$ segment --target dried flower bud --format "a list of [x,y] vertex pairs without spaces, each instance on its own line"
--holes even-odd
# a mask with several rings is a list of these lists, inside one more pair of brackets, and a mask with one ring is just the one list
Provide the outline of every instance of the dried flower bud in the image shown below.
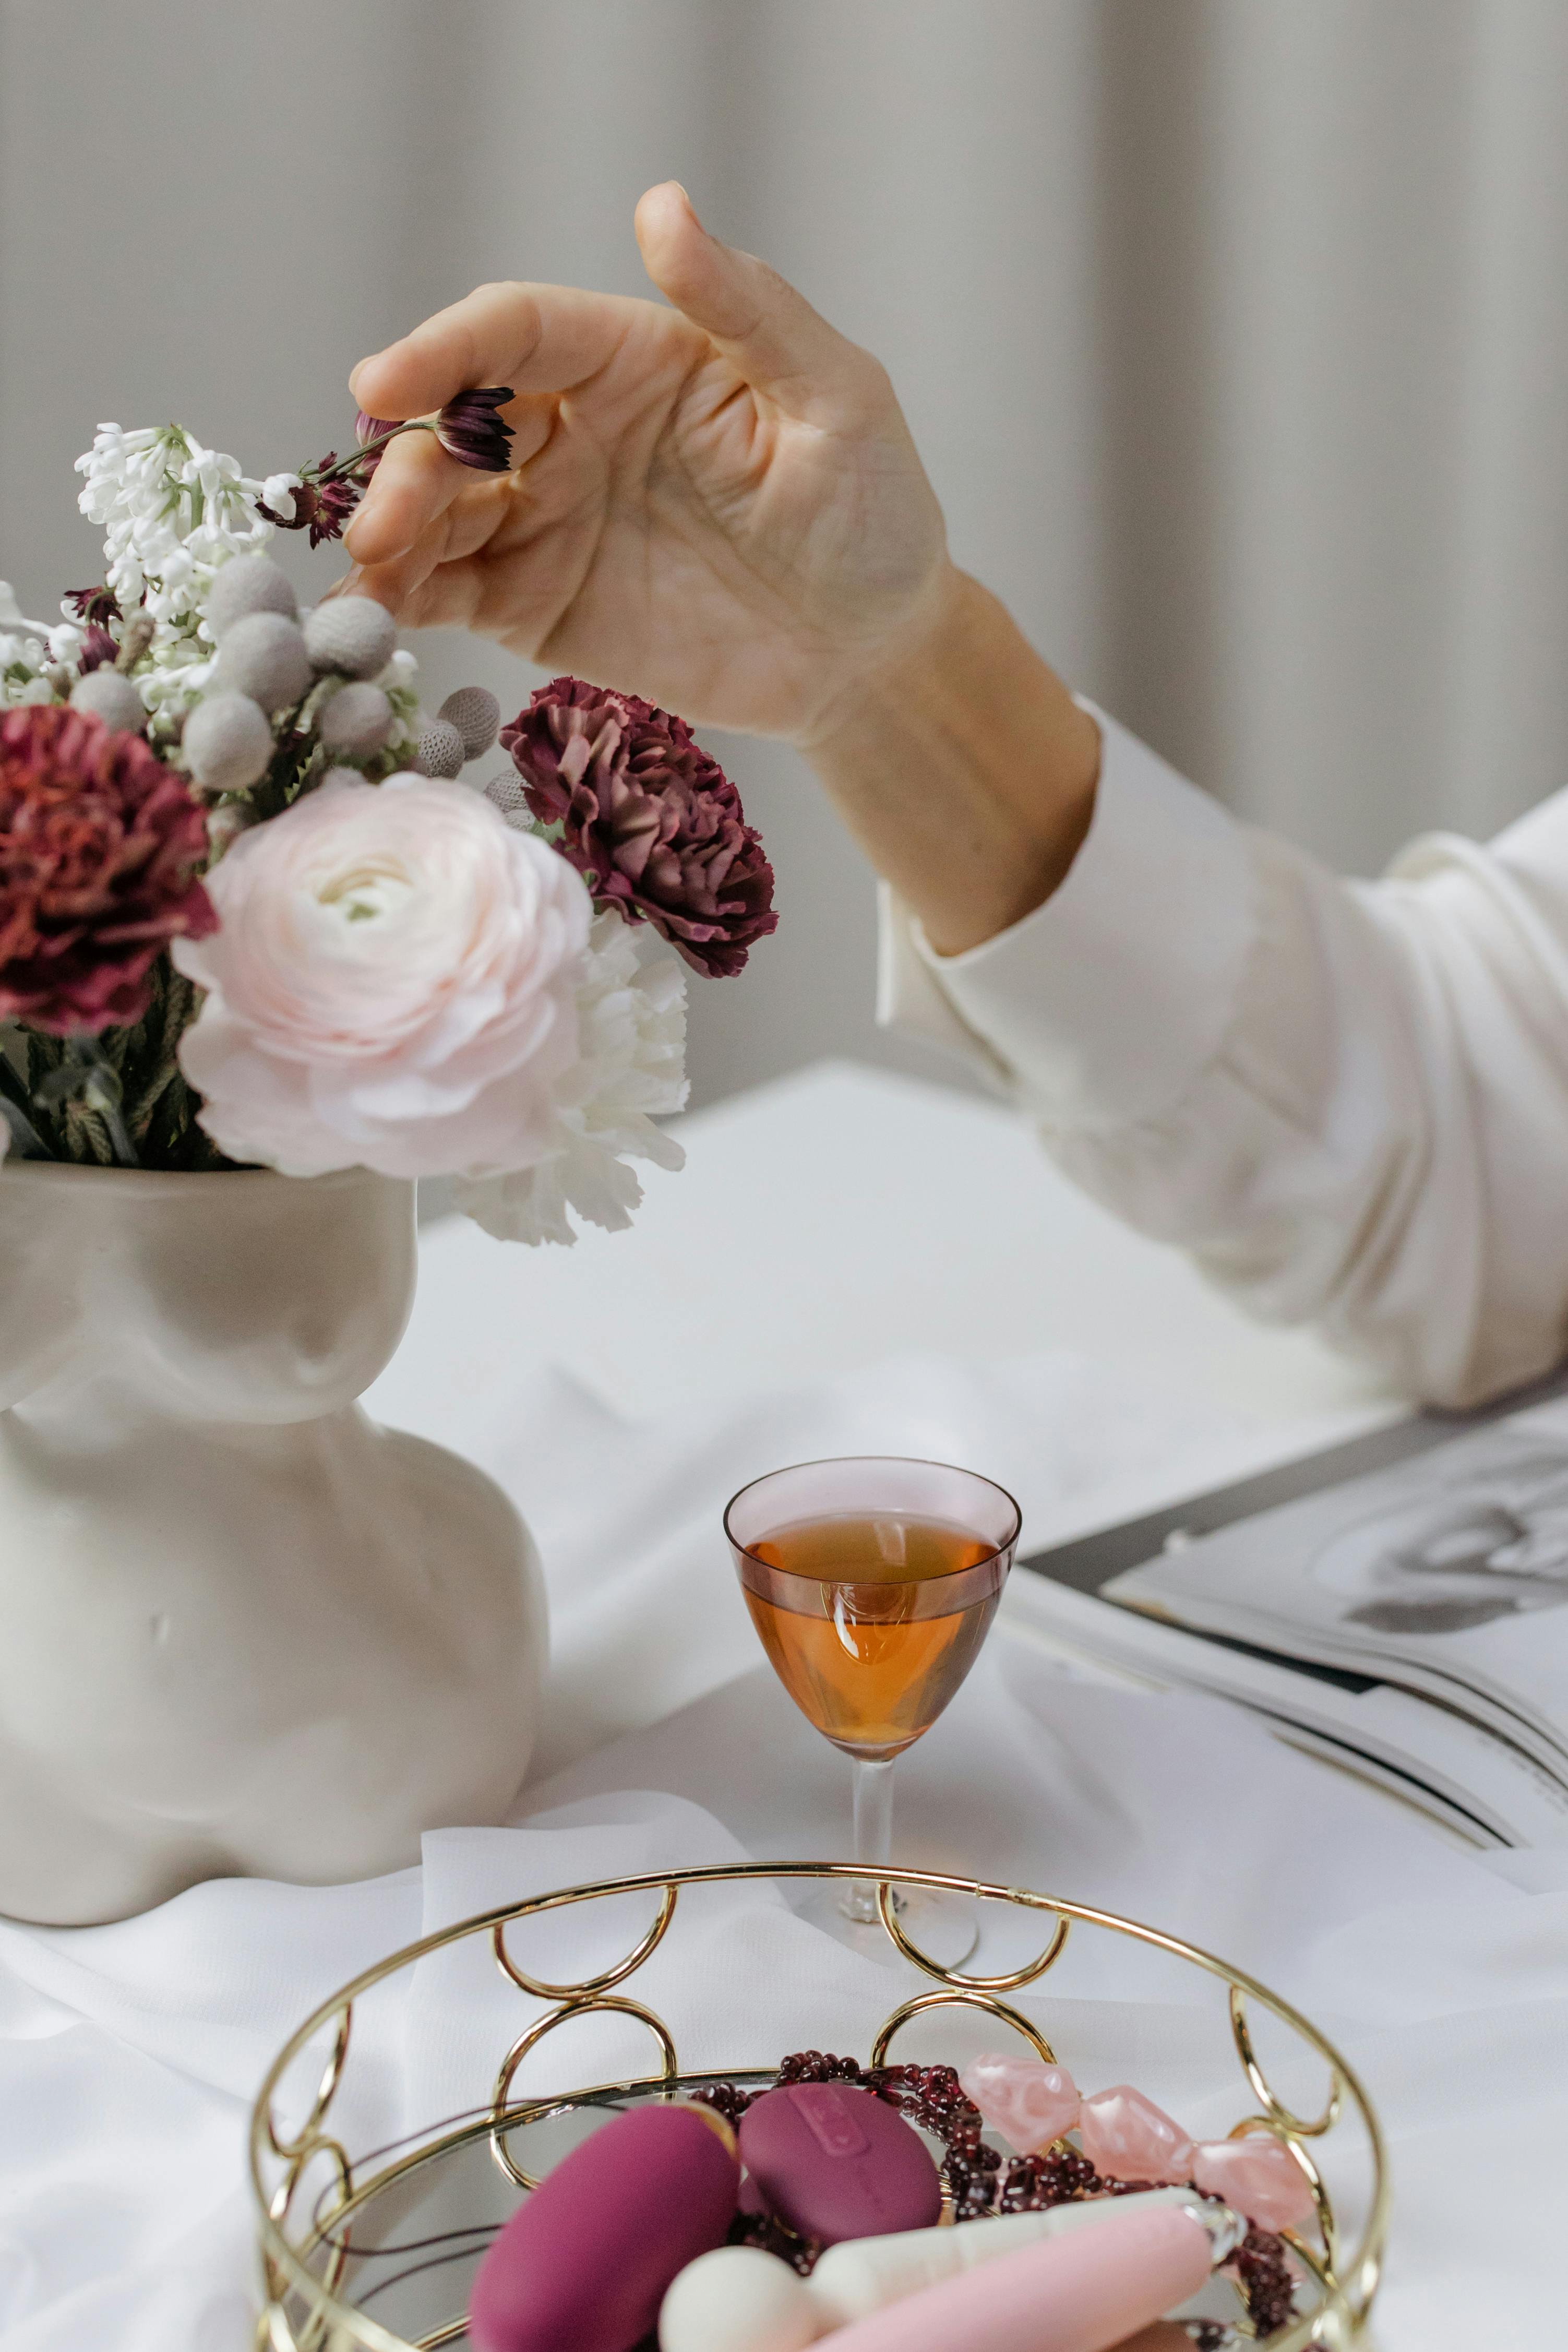
[[350,759],[369,757],[384,746],[392,732],[393,711],[383,690],[368,683],[351,682],[339,688],[323,706],[319,715],[318,732],[323,747]]
[[150,647],[156,632],[156,625],[152,617],[145,612],[138,611],[124,623],[115,667],[122,673],[129,673]]
[[414,772],[430,778],[455,779],[459,776],[465,762],[465,750],[461,735],[449,719],[439,717],[425,723],[420,735],[417,751],[411,764]]
[[77,679],[68,696],[73,708],[94,714],[113,730],[141,733],[146,726],[148,712],[132,680],[108,667],[101,667]]
[[264,553],[233,556],[214,575],[204,609],[204,619],[214,642],[221,642],[227,631],[244,616],[261,612],[277,613],[292,620],[297,616],[297,596],[284,572]]
[[440,707],[439,718],[452,723],[462,740],[466,761],[481,758],[493,748],[498,735],[501,718],[500,703],[493,693],[482,687],[465,687],[449,695]]
[[301,701],[311,687],[313,676],[303,633],[296,622],[276,610],[255,610],[227,625],[212,676],[215,690],[245,695],[267,712],[277,712]]
[[[355,436],[361,448],[367,444],[381,440],[399,429],[396,421],[375,418],[361,410],[357,413],[355,422]],[[363,479],[367,481],[379,465],[384,450],[375,449],[364,459],[361,469]]]
[[78,662],[78,670],[84,676],[105,666],[112,669],[118,662],[120,648],[118,642],[106,627],[97,623],[89,623]]
[[356,679],[372,679],[385,667],[396,647],[396,624],[382,604],[368,597],[347,595],[324,602],[305,617],[304,644],[312,667],[319,674],[334,673]]
[[182,740],[182,755],[192,777],[204,789],[214,793],[246,790],[265,775],[275,751],[271,728],[263,710],[245,695],[233,691],[212,694],[196,705],[186,722]]

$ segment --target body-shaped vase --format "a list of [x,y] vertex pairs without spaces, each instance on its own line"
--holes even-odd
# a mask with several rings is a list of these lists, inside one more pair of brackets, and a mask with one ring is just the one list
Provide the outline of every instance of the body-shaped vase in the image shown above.
[[415,1862],[423,1828],[501,1819],[527,1768],[547,1646],[542,1587],[531,1538],[503,1494],[473,1466],[425,1442],[376,1427],[355,1402],[396,1349],[412,1303],[415,1266],[413,1186],[359,1171],[304,1181],[259,1173],[162,1174],[14,1162],[0,1166],[0,1915],[58,1924],[105,1920],[141,1909],[203,1877],[235,1873],[329,1883]]

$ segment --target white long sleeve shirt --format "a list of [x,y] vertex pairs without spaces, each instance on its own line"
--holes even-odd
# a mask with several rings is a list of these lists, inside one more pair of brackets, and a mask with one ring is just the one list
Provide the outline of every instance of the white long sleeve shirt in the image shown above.
[[1098,710],[1104,749],[1093,824],[1066,881],[1046,904],[1000,936],[956,958],[938,957],[906,910],[884,892],[879,1017],[956,1047],[988,1068],[1037,1122],[1049,1151],[1077,1181],[1138,1228],[1188,1249],[1207,1273],[1260,1318],[1319,1322],[1332,1340],[1380,1363],[1416,1397],[1450,1405],[1473,1402],[1541,1374],[1568,1352],[1568,790],[1557,793],[1485,847],[1449,834],[1423,836],[1375,884],[1341,880],[1281,839],[1241,826]]

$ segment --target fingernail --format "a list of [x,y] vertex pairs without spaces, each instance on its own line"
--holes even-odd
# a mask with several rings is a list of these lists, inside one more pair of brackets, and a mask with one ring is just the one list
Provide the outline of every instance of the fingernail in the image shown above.
[[700,227],[701,225],[693,200],[684,184],[676,180],[671,184],[675,186],[682,196],[691,215]]

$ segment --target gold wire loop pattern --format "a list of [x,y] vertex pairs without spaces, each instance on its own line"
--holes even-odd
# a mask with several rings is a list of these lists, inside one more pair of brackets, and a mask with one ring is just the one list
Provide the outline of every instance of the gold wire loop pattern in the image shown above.
[[1060,1916],[1051,1942],[1036,1959],[1018,1969],[990,1976],[968,1975],[934,1961],[907,1936],[896,1915],[895,1881],[885,1877],[878,1887],[877,1906],[882,1924],[902,1955],[929,1976],[950,1987],[988,1993],[1003,1993],[1019,1990],[1037,1980],[1056,1962],[1066,1944],[1071,1922]]
[[584,2000],[570,2001],[536,2022],[515,2041],[499,2071],[491,2100],[490,2152],[500,2169],[516,2186],[531,2191],[538,2182],[515,2163],[507,2146],[507,2132],[528,2117],[528,2112],[545,2102],[526,2103],[523,2112],[507,2116],[507,2100],[513,2079],[528,2053],[559,2025],[588,2015],[612,2012],[629,2015],[646,2025],[661,2047],[662,2065],[661,2083],[668,2088],[678,2077],[678,2055],[674,2042],[663,2021],[652,2011],[636,2002],[613,1994],[595,1994]]
[[[431,2352],[465,2337],[465,2299],[455,2284],[450,2315],[433,2325],[427,2303],[419,2335],[397,2334],[377,2287],[394,2283],[376,2260],[412,2250],[381,2242],[430,2179],[444,2200],[448,2180],[465,2198],[464,2162],[486,2151],[511,2187],[526,2195],[536,2183],[512,2156],[507,2140],[526,2125],[574,2111],[691,2094],[719,2079],[757,2090],[774,2079],[777,2059],[683,2074],[674,2035],[652,2009],[616,1990],[664,1941],[683,1887],[696,1885],[844,1880],[866,1875],[847,1864],[771,1861],[664,1870],[535,1895],[441,1929],[361,1973],[300,2025],[270,2067],[251,2116],[250,2152],[266,2300],[256,2337],[256,2352]],[[1070,1926],[1111,1933],[1203,1971],[1227,1988],[1229,2042],[1260,2109],[1234,2126],[1232,2137],[1264,2131],[1289,2147],[1312,2191],[1322,2247],[1287,2231],[1309,2304],[1270,2338],[1270,2352],[1345,2352],[1360,2341],[1378,2283],[1389,2208],[1381,2127],[1356,2074],[1316,2027],[1257,1979],[1162,1930],[1057,1896],[935,1872],[881,1873],[878,1910],[892,1948],[935,1982],[898,2005],[876,2031],[868,2063],[880,2067],[903,2027],[931,2010],[972,2009],[1010,2028],[1045,2063],[1056,2063],[1048,2035],[999,1995],[1039,1980],[1060,1957]],[[353,2056],[350,2035],[356,2003],[434,1952],[467,1941],[488,1946],[509,1984],[553,2005],[513,2042],[491,2086],[464,2113],[424,2123],[396,2145],[353,2157],[323,2129]],[[984,1978],[939,1968],[899,1927],[893,1889],[926,1887],[1055,1916],[1049,1945],[1026,1967]],[[659,1903],[653,1924],[624,1959],[573,1986],[555,1986],[517,1967],[507,1948],[507,1929],[551,1910],[629,1895],[648,1895]],[[514,2097],[515,2077],[531,2049],[569,2021],[607,2011],[637,2019],[657,2044],[658,2070],[628,2082]],[[1322,2116],[1303,2120],[1276,2096],[1259,2064],[1248,2007],[1268,2012],[1328,2070],[1332,2092]],[[1343,2261],[1330,2189],[1317,2155],[1302,2144],[1323,2141],[1348,2108],[1369,2150],[1371,2189],[1357,2243]],[[331,2051],[308,2116],[286,2137],[274,2116],[284,2082],[327,2039]],[[317,2158],[331,2168],[327,2189],[307,2204],[299,2187]],[[465,2275],[445,2253],[425,2267],[455,2281]],[[476,2225],[457,2231],[476,2256],[485,2231]]]
[[956,1982],[953,1990],[943,1990],[913,1996],[894,2010],[882,2026],[873,2044],[870,2064],[873,2069],[886,2063],[886,2053],[896,2034],[915,2016],[936,2009],[946,2007],[973,2007],[1000,2021],[1027,2040],[1039,2057],[1049,2065],[1056,2063],[1055,2053],[1047,2039],[1026,2017],[991,1993]]
[[267,2141],[273,2153],[287,2162],[312,2141],[339,2086],[349,2048],[352,2019],[352,2001],[345,2001],[337,2012],[334,2042],[311,2107],[303,2124],[287,2140],[278,2137],[269,2099],[266,2117]]
[[652,1926],[630,1954],[609,1969],[574,1984],[558,1985],[528,1975],[516,1965],[508,1952],[506,1940],[507,1920],[497,1922],[493,1932],[494,1953],[502,1973],[523,1992],[549,2000],[576,2002],[615,1987],[640,1968],[658,1946],[669,1927],[676,1907],[678,1886],[670,1883],[664,1886],[663,1901]]
[[[347,2153],[337,2140],[319,2135],[294,2151],[267,2204],[268,2220],[282,2231],[301,2178],[319,2155],[327,2157],[337,2175],[337,2199],[328,2206],[317,2200],[312,2231],[304,2246],[307,2256],[323,2244],[329,2248],[327,2260],[316,2276],[325,2293],[333,2296],[341,2284],[351,2248],[347,2231],[335,2235],[327,2225],[349,2203],[353,2190],[352,2168]],[[320,2314],[311,2315],[301,2333],[288,2336],[289,2352],[311,2352],[325,2332],[326,2318]],[[264,2272],[275,2297],[278,2277],[277,2265],[264,2252]]]
[[[1272,2137],[1287,2148],[1304,2177],[1313,2198],[1318,2225],[1329,2267],[1333,2270],[1338,2261],[1338,2229],[1330,2197],[1321,2170],[1303,2140],[1267,2116],[1246,2116],[1230,2129],[1229,2138],[1263,2135]],[[1300,2245],[1295,2231],[1285,2231],[1291,2243]]]
[[1308,2138],[1320,2137],[1332,2129],[1341,2112],[1343,2086],[1340,2071],[1330,2063],[1330,2095],[1322,2115],[1312,2122],[1300,2117],[1276,2097],[1260,2068],[1253,2046],[1241,1989],[1232,1982],[1228,2002],[1233,2037],[1247,2077],[1269,2121],[1290,2137]]

